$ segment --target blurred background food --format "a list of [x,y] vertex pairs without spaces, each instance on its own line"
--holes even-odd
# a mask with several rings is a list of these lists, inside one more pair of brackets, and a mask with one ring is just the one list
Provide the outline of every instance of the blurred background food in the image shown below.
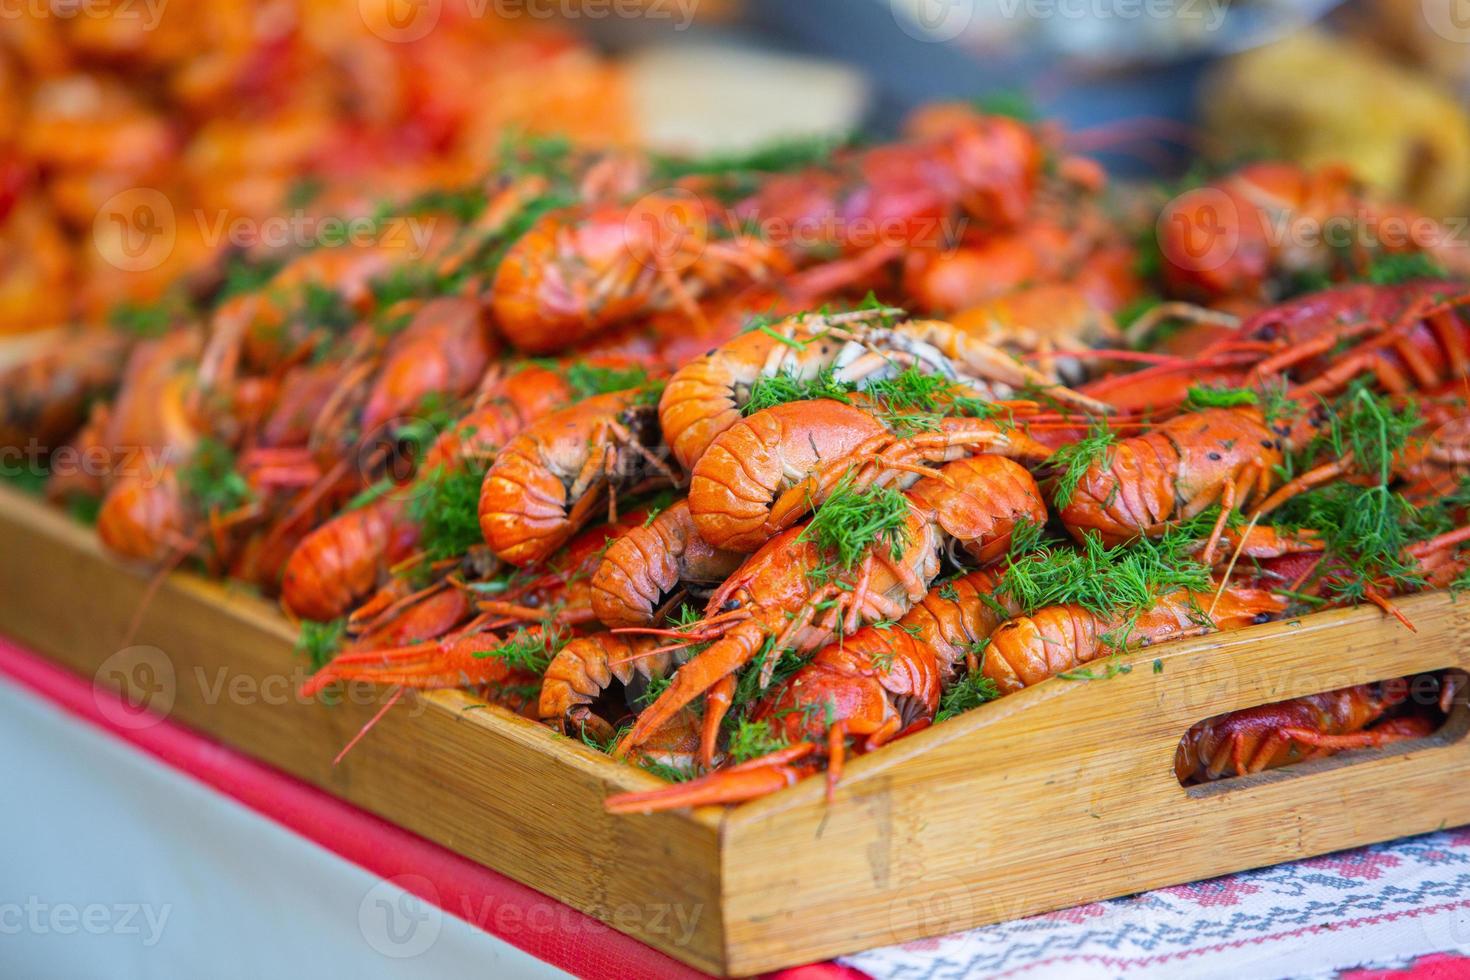
[[[735,149],[791,135],[893,134],[905,112],[926,101],[979,97],[1057,120],[1074,132],[1069,148],[1096,154],[1120,174],[1147,178],[1271,155],[1315,166],[1341,162],[1372,187],[1440,218],[1470,208],[1469,31],[1452,0],[807,0],[284,0],[247,5],[225,0],[24,0],[0,16],[0,334],[104,320],[121,304],[153,301],[171,282],[218,275],[233,248],[228,222],[278,215],[360,215],[426,188],[461,186],[482,172],[508,134],[559,134],[594,146],[639,141],[661,149],[700,152]],[[156,260],[136,253],[164,223],[172,239]]]
[[1313,167],[1342,163],[1375,188],[1431,214],[1449,216],[1463,209],[1470,195],[1470,122],[1461,103],[1430,73],[1393,61],[1361,41],[1310,29],[1231,58],[1207,74],[1200,101],[1200,113],[1214,146],[1226,154],[1290,159]]
[[[72,316],[95,320],[121,300],[151,300],[171,279],[205,265],[226,246],[217,217],[257,219],[299,206],[340,213],[368,210],[378,199],[430,186],[461,183],[481,171],[504,132],[565,133],[592,142],[625,142],[631,135],[620,71],[566,28],[540,19],[479,16],[465,2],[429,5],[435,21],[422,35],[392,0],[274,0],[257,4],[212,0],[177,3],[111,0],[85,6],[33,0],[0,17],[0,330],[11,332],[49,326]],[[135,189],[157,190],[173,211],[176,242],[165,261],[146,269],[125,267],[135,208],[144,206]]]

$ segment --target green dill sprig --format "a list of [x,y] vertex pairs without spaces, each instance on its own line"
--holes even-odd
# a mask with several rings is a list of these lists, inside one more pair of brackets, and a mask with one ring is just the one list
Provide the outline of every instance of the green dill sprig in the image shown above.
[[685,782],[694,779],[697,773],[691,769],[681,768],[668,763],[661,762],[648,758],[644,758],[638,762],[639,767],[653,775],[667,782],[674,783]]
[[545,673],[555,655],[570,638],[557,630],[532,630],[522,627],[500,644],[474,653],[475,658],[494,658],[503,661],[509,668],[539,675]]
[[837,150],[856,144],[852,135],[832,137],[823,135],[782,139],[742,153],[718,153],[700,157],[653,156],[652,170],[655,180],[666,183],[692,176],[734,176],[788,172],[826,164]]
[[1113,432],[1103,422],[1096,422],[1087,436],[1059,448],[1052,456],[1049,462],[1055,474],[1051,479],[1053,500],[1057,508],[1064,508],[1069,505],[1081,481],[1089,469],[1096,465],[1105,468],[1111,465],[1111,454],[1118,441]]
[[331,288],[320,283],[310,281],[303,284],[295,294],[292,306],[292,319],[307,331],[331,337],[339,336],[356,323],[359,317],[341,294]]
[[1253,406],[1260,404],[1260,397],[1251,389],[1192,385],[1188,388],[1185,401],[1182,406],[1184,411],[1195,411],[1211,409]]
[[314,672],[320,670],[340,651],[345,635],[346,619],[337,619],[327,622],[305,620],[301,621],[295,650],[308,658]]
[[1072,681],[1083,681],[1108,680],[1114,677],[1132,672],[1132,666],[1118,661],[1115,654],[1106,661],[1102,673],[1098,673],[1092,666],[1082,667],[1067,671],[1059,672],[1056,676],[1061,679]]
[[974,98],[972,104],[981,112],[988,115],[1009,117],[1023,123],[1034,123],[1040,120],[1041,115],[1030,95],[1023,90],[1011,88],[1002,88]]
[[202,513],[229,514],[250,503],[254,496],[245,478],[237,471],[235,454],[227,445],[212,438],[205,438],[200,440],[189,460],[179,471],[180,482],[189,498]]
[[787,747],[788,743],[785,737],[775,732],[769,721],[753,721],[741,718],[737,721],[728,738],[726,749],[728,755],[735,763],[743,763]]
[[580,399],[598,395],[645,387],[651,384],[651,378],[645,369],[637,366],[618,368],[590,364],[584,361],[575,361],[565,366],[563,374],[568,384]]
[[942,694],[939,707],[934,719],[936,724],[978,707],[1000,697],[1001,693],[994,681],[979,670],[969,672],[953,684]]
[[463,461],[456,465],[440,465],[421,477],[422,491],[410,501],[409,515],[421,528],[421,548],[432,562],[464,556],[470,548],[484,541],[478,518],[478,500],[487,466],[470,461]]
[[108,316],[109,325],[113,328],[143,338],[157,337],[167,332],[182,316],[178,304],[166,301],[149,304],[123,302],[113,307]]
[[997,595],[1014,603],[1025,616],[1050,605],[1075,604],[1103,616],[1124,617],[1147,610],[1160,595],[1177,590],[1204,591],[1210,588],[1210,570],[1190,555],[1200,538],[1199,518],[1156,539],[1141,539],[1131,544],[1106,547],[1096,535],[1087,535],[1078,549],[1055,543],[1036,544],[1027,551],[1012,551],[1013,558],[997,589]]
[[825,399],[851,403],[850,395],[858,389],[855,383],[837,380],[833,368],[822,368],[814,377],[804,378],[789,370],[774,375],[759,377],[752,386],[742,414],[749,415],[777,405],[792,402]]
[[817,508],[811,520],[801,533],[799,540],[815,542],[822,550],[832,555],[843,569],[850,570],[875,546],[886,547],[893,558],[900,557],[908,543],[909,502],[902,493],[891,488],[878,486],[857,487],[855,473],[847,472],[830,494]]
[[248,261],[241,257],[237,256],[231,259],[225,270],[221,284],[214,297],[214,302],[218,304],[236,296],[256,292],[264,288],[282,268],[284,260],[276,259],[257,261]]
[[1394,285],[1421,279],[1445,279],[1449,275],[1445,267],[1428,254],[1424,253],[1379,254],[1370,260],[1360,279],[1365,282],[1377,285]]
[[1341,459],[1351,452],[1356,470],[1385,484],[1391,481],[1395,457],[1402,453],[1421,420],[1412,401],[1397,409],[1384,397],[1371,390],[1366,380],[1360,379],[1331,404],[1323,403],[1327,413],[1327,424],[1298,455],[1295,465],[1305,469],[1320,459]]

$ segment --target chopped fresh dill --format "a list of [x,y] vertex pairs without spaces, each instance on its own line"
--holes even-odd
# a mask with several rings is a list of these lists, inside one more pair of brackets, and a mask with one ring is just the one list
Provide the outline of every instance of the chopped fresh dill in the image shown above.
[[[523,627],[497,646],[490,647],[473,655],[478,658],[496,658],[501,660],[510,668],[536,674],[544,674],[562,641],[560,634],[529,630]],[[495,639],[494,634],[486,634],[487,641]]]
[[1055,475],[1052,479],[1053,500],[1057,508],[1064,508],[1070,504],[1078,486],[1089,469],[1096,465],[1105,468],[1111,465],[1110,452],[1117,444],[1117,438],[1103,422],[1094,424],[1087,436],[1057,449],[1049,462],[1055,469]]
[[999,689],[993,680],[977,670],[968,672],[951,686],[942,694],[939,707],[934,720],[936,724],[978,707],[1001,696]]
[[803,378],[790,371],[784,371],[775,375],[759,377],[752,386],[746,403],[742,410],[743,414],[750,415],[773,406],[790,402],[829,399],[847,403],[851,402],[850,395],[858,388],[854,383],[836,380],[833,368],[823,368],[812,378]]
[[315,282],[307,282],[301,288],[296,314],[301,324],[309,330],[337,334],[351,327],[357,320],[357,316],[341,294],[331,288]]
[[807,343],[793,337],[789,337],[775,330],[770,326],[764,323],[754,323],[753,329],[769,336],[777,341],[798,351],[806,350]]
[[314,671],[320,670],[339,652],[345,635],[346,619],[338,619],[327,622],[305,620],[301,622],[295,650],[308,658]]
[[855,142],[852,136],[816,135],[781,139],[742,153],[720,153],[690,158],[659,156],[653,158],[653,175],[656,180],[667,183],[687,176],[788,172],[825,164],[836,151]]
[[237,510],[254,498],[246,479],[237,471],[235,454],[227,445],[212,438],[205,438],[200,440],[189,460],[179,471],[179,479],[189,497],[201,512],[227,514]]
[[1241,388],[1228,388],[1193,385],[1189,387],[1183,407],[1185,411],[1194,411],[1207,409],[1226,408],[1258,405],[1260,400],[1253,390]]
[[[431,265],[406,264],[396,267],[386,274],[371,281],[370,287],[377,309],[385,311],[402,301],[436,296],[445,292],[448,284],[436,272]],[[393,333],[405,326],[409,318],[402,314],[379,318],[376,323],[382,333]]]
[[165,302],[142,304],[131,302],[122,302],[112,309],[108,318],[109,324],[115,329],[144,338],[156,337],[165,333],[180,318],[180,311],[176,305]]
[[465,461],[453,466],[437,466],[420,479],[424,490],[410,501],[409,514],[421,527],[421,547],[432,562],[463,556],[472,547],[483,542],[483,535],[478,518],[478,504],[481,486],[487,466],[469,461]]
[[637,763],[642,769],[668,782],[674,783],[683,782],[693,779],[695,775],[693,771],[680,768],[667,763],[660,762],[646,758]]
[[396,485],[391,479],[385,477],[369,485],[350,499],[343,507],[344,511],[358,510],[373,503],[393,490]]
[[1383,483],[1367,487],[1344,482],[1336,482],[1298,495],[1285,503],[1276,518],[1280,526],[1312,528],[1322,535],[1327,551],[1346,574],[1326,574],[1322,584],[1335,599],[1350,602],[1361,601],[1374,581],[1387,582],[1391,588],[1412,591],[1426,584],[1421,567],[1404,551],[1409,545],[1432,535],[1432,530],[1424,526],[1425,513]]
[[851,570],[874,544],[886,547],[894,559],[898,558],[908,543],[909,502],[902,493],[892,488],[875,486],[857,488],[855,474],[849,471],[817,509],[799,539],[813,541],[826,552],[833,555],[843,569]]
[[235,296],[255,292],[263,288],[280,271],[281,262],[277,260],[249,262],[237,256],[231,259],[225,271],[223,280],[214,299],[218,304]]
[[1159,595],[1176,590],[1204,591],[1210,588],[1210,570],[1189,555],[1199,536],[1195,520],[1157,539],[1141,539],[1130,544],[1107,548],[1096,535],[1086,535],[1080,548],[1038,544],[1025,557],[1013,558],[997,589],[997,597],[1010,600],[1025,615],[1049,605],[1076,604],[1101,615],[1125,616],[1148,609]]
[[651,704],[671,686],[672,681],[670,677],[654,677],[649,680],[643,693],[636,698],[634,703],[641,706],[646,706]]
[[1401,409],[1395,409],[1386,398],[1373,392],[1365,380],[1359,380],[1328,408],[1326,428],[1311,440],[1301,453],[1303,470],[1319,459],[1340,459],[1350,452],[1353,456],[1354,468],[1366,476],[1376,477],[1380,484],[1387,484],[1392,476],[1394,458],[1403,451],[1420,420],[1416,407],[1410,401]]
[[535,135],[511,132],[503,135],[496,157],[499,171],[515,177],[539,176],[560,183],[566,183],[572,179],[569,166],[574,155],[574,146],[568,137],[556,135]]
[[763,756],[787,747],[787,740],[773,731],[769,721],[752,721],[741,718],[736,724],[727,741],[727,753],[734,762],[741,763]]
[[645,387],[651,380],[646,370],[640,367],[616,368],[590,364],[584,361],[575,361],[565,367],[563,376],[579,398]]
[[604,754],[610,754],[629,729],[630,725],[621,727],[605,739],[599,739],[594,732],[590,731],[584,726],[580,727],[579,738],[582,743]]
[[1394,285],[1420,279],[1445,279],[1448,275],[1446,269],[1426,253],[1383,254],[1374,257],[1360,278],[1366,282],[1378,285]]
[[1101,674],[1097,673],[1092,667],[1085,667],[1058,673],[1057,677],[1065,680],[1080,681],[1107,680],[1120,675],[1131,673],[1133,666],[1119,662],[1114,658],[1110,658]]
[[978,110],[989,115],[1003,116],[1023,122],[1031,123],[1040,120],[1040,115],[1031,97],[1022,90],[1011,88],[1002,88],[975,98],[972,102]]

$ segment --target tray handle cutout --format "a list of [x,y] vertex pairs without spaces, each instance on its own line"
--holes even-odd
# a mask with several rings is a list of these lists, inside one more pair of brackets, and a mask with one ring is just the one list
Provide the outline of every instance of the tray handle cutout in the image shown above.
[[1446,668],[1242,709],[1208,718],[1191,726],[1181,738],[1174,753],[1175,776],[1191,797],[1208,796],[1264,783],[1305,776],[1386,756],[1452,744],[1470,732],[1470,675],[1457,668]]

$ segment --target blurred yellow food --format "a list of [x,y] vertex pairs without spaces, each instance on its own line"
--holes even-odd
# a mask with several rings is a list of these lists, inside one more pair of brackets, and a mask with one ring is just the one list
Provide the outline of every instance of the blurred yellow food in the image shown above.
[[1291,159],[1309,166],[1343,163],[1374,187],[1437,217],[1463,214],[1470,201],[1470,122],[1463,108],[1429,77],[1393,63],[1356,43],[1310,29],[1229,60],[1206,80],[1201,110],[1216,149],[1224,156],[1261,155]]
[[1470,94],[1470,19],[1466,15],[1464,0],[1367,0],[1352,6],[1345,24],[1355,36],[1402,62],[1420,67],[1458,91],[1462,97]]

